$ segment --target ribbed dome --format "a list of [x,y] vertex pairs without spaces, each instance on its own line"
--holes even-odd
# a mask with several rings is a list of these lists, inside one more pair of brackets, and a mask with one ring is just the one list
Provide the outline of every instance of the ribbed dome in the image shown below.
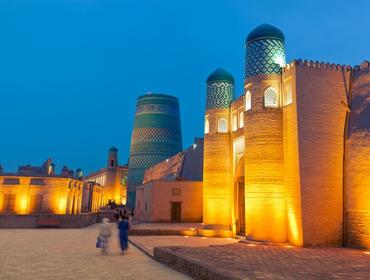
[[234,79],[232,75],[228,72],[225,70],[221,68],[220,68],[216,70],[211,74],[209,76],[207,79],[207,83],[217,81],[226,81],[231,83],[234,84]]
[[283,32],[279,29],[271,25],[267,24],[262,24],[250,32],[247,37],[246,42],[249,43],[256,40],[267,38],[280,40],[284,42],[285,38]]

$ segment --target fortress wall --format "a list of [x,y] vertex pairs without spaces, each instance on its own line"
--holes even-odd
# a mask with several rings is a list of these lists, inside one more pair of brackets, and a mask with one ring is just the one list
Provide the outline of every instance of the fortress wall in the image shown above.
[[264,92],[268,87],[272,86],[280,92],[280,75],[261,75],[248,80],[251,84],[246,85],[251,92],[252,98],[252,109],[245,113],[245,179],[246,235],[250,238],[256,240],[264,240],[276,242],[287,242],[286,227],[286,218],[284,184],[284,166],[283,143],[282,116],[282,108],[264,108]]
[[346,195],[345,199],[346,205],[347,245],[355,247],[363,247],[370,248],[370,121],[370,66],[368,62],[364,62],[361,66],[354,69],[352,88],[352,99],[347,142],[346,163]]
[[342,245],[343,227],[343,137],[346,112],[346,108],[341,102],[346,103],[346,94],[348,86],[350,72],[342,66],[319,63],[297,61],[296,66],[296,89],[298,125],[298,137],[302,211],[303,245],[331,245],[338,246]]
[[[283,83],[282,87],[284,100],[283,101],[283,124],[284,146],[284,164],[285,186],[285,193],[287,217],[287,229],[288,241],[292,244],[299,246],[303,246],[302,225],[301,198],[300,191],[299,162],[298,130],[296,92],[296,70],[294,66],[285,70],[283,74]],[[289,99],[285,97],[290,93],[292,98],[292,103],[288,104],[285,102]]]
[[231,198],[231,188],[230,184],[231,176],[231,152],[230,133],[217,133],[217,123],[219,118],[226,118],[228,121],[228,132],[231,129],[229,116],[230,117],[229,108],[226,109],[211,109],[207,111],[206,116],[209,121],[209,133],[204,136],[204,144],[203,189],[203,222],[208,225],[222,225],[230,227],[231,217],[231,210],[230,206]]

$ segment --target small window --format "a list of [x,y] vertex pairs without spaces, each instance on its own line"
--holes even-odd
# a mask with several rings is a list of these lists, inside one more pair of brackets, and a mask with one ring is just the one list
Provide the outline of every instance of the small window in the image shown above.
[[236,131],[238,127],[237,117],[235,114],[233,117],[233,131]]
[[245,109],[246,111],[250,110],[252,106],[251,105],[251,93],[248,89],[245,95]]
[[204,133],[207,134],[209,133],[209,120],[207,119],[206,118],[205,123]]
[[19,178],[4,178],[3,184],[6,185],[19,185],[20,183],[20,182]]
[[277,108],[278,106],[278,95],[276,89],[272,87],[268,87],[270,88],[267,88],[264,94],[264,106],[266,107],[273,108]]
[[240,112],[239,117],[239,127],[242,128],[244,127],[244,112]]
[[228,127],[227,120],[224,118],[222,118],[218,120],[218,132],[221,133],[226,133],[228,132],[227,125]]
[[30,185],[45,185],[45,183],[43,179],[41,178],[31,178]]

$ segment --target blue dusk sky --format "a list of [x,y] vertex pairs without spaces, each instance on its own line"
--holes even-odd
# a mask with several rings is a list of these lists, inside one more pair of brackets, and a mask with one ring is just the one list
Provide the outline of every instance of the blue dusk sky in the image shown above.
[[299,58],[354,65],[370,57],[370,0],[345,1],[341,0],[272,1],[229,0],[51,0],[0,0],[0,113],[1,129],[0,162],[6,171],[15,171],[18,165],[30,164],[39,165],[49,157],[53,158],[59,172],[64,164],[74,169],[81,167],[87,173],[105,166],[108,148],[115,145],[119,150],[120,163],[127,162],[137,96],[150,92],[165,93],[177,96],[180,100],[184,148],[192,144],[194,137],[203,136],[203,118],[205,103],[205,80],[212,71],[221,66],[233,74],[236,80],[236,96],[242,94],[244,67],[244,42],[248,32],[260,24],[269,23],[278,27],[285,33],[286,41],[287,61]]

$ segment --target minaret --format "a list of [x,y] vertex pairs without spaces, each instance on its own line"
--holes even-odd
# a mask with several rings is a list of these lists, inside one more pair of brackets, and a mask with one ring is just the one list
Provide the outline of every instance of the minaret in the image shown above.
[[107,166],[109,168],[113,168],[118,166],[118,149],[115,147],[111,147],[109,150]]
[[176,97],[164,94],[158,94],[150,93],[138,97],[134,124],[134,128],[132,133],[128,174],[127,197],[127,206],[131,209],[135,209],[136,193],[136,187],[142,184],[145,170],[146,169],[182,151],[182,140],[180,114],[179,101]]
[[218,69],[211,74],[207,80],[207,93],[205,119],[204,152],[203,185],[203,222],[206,224],[205,229],[215,229],[230,230],[231,222],[231,186],[230,182],[231,178],[231,166],[230,119],[230,105],[234,98],[234,79],[231,74],[222,69]]
[[246,40],[245,113],[244,117],[245,123],[244,127],[245,143],[245,202],[246,224],[246,235],[249,239],[282,242],[287,242],[284,179],[283,127],[282,121],[281,82],[282,67],[285,63],[284,34],[274,26],[263,24],[250,32]]

